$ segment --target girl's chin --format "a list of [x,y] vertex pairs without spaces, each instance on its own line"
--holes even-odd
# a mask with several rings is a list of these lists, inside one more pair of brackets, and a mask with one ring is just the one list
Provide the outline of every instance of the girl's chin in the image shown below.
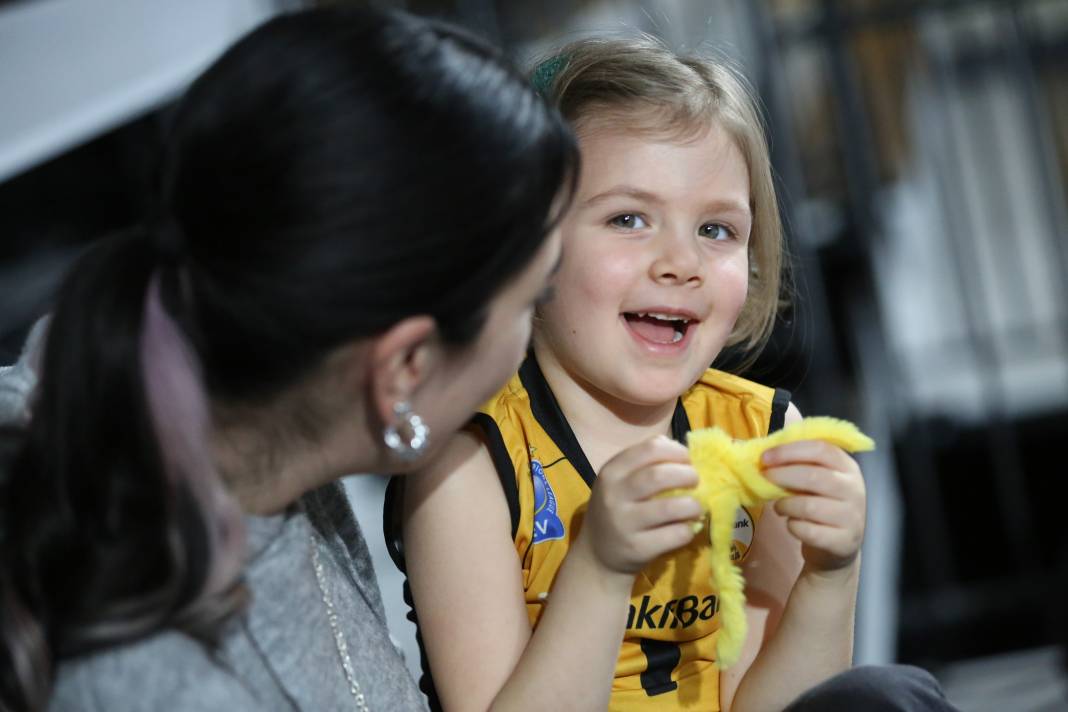
[[702,361],[690,363],[691,359],[671,366],[631,361],[625,351],[619,350],[613,358],[605,355],[595,358],[601,366],[590,370],[577,369],[575,373],[582,374],[581,380],[585,380],[587,385],[620,402],[637,407],[658,407],[673,403],[699,379],[708,365]]
[[676,401],[693,383],[676,378],[668,382],[650,382],[628,383],[621,391],[621,399],[636,406],[645,407],[659,407]]

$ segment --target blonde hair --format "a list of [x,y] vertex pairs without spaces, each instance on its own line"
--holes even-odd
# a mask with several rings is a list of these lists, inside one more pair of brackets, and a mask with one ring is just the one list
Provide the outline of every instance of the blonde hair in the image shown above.
[[763,121],[752,90],[742,75],[724,60],[678,55],[651,36],[644,35],[633,38],[587,38],[570,43],[534,67],[532,83],[579,131],[590,121],[607,119],[633,130],[683,138],[699,134],[714,122],[732,137],[747,164],[753,221],[749,244],[750,268],[748,297],[726,345],[739,345],[747,356],[742,367],[750,365],[768,341],[781,303],[780,296],[783,281],[784,253],[782,230]]

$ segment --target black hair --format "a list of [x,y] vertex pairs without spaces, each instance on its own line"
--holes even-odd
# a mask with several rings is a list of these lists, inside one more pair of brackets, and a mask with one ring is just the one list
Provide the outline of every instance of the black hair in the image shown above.
[[312,12],[271,23],[237,47],[194,84],[177,116],[166,195],[191,265],[191,291],[202,341],[198,344],[211,392],[238,398],[274,390],[308,369],[327,349],[355,336],[374,334],[415,313],[432,314],[446,340],[463,343],[479,333],[490,297],[531,258],[547,233],[550,206],[578,159],[570,133],[558,116],[545,107],[520,74],[498,61],[497,52],[449,26],[409,20],[390,23],[338,22],[334,13]]
[[6,709],[41,709],[46,705],[56,663],[65,658],[127,642],[171,626],[207,639],[240,604],[234,506],[224,501],[206,450],[206,399],[249,404],[265,402],[314,370],[337,345],[380,333],[407,316],[430,314],[446,342],[467,343],[480,333],[491,298],[533,258],[573,190],[579,154],[567,125],[490,46],[450,26],[392,12],[332,8],[298,12],[271,20],[238,42],[194,82],[173,112],[166,137],[159,211],[145,226],[101,241],[78,261],[60,291],[52,317],[29,422],[0,432],[0,704]]

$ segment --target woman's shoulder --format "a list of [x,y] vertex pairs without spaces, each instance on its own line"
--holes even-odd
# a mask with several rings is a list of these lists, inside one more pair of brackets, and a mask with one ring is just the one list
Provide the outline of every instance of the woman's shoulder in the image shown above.
[[52,712],[80,711],[121,712],[128,710],[164,709],[193,712],[223,709],[232,710],[260,709],[260,703],[244,683],[216,659],[204,644],[178,631],[165,631],[141,641],[62,662],[58,667],[53,693],[48,709]]

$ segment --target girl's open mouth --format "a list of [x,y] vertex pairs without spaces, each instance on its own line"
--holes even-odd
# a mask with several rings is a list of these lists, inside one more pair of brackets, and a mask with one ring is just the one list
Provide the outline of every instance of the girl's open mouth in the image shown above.
[[629,331],[637,338],[655,347],[682,348],[688,340],[687,338],[697,320],[686,315],[666,312],[623,312],[622,318]]

